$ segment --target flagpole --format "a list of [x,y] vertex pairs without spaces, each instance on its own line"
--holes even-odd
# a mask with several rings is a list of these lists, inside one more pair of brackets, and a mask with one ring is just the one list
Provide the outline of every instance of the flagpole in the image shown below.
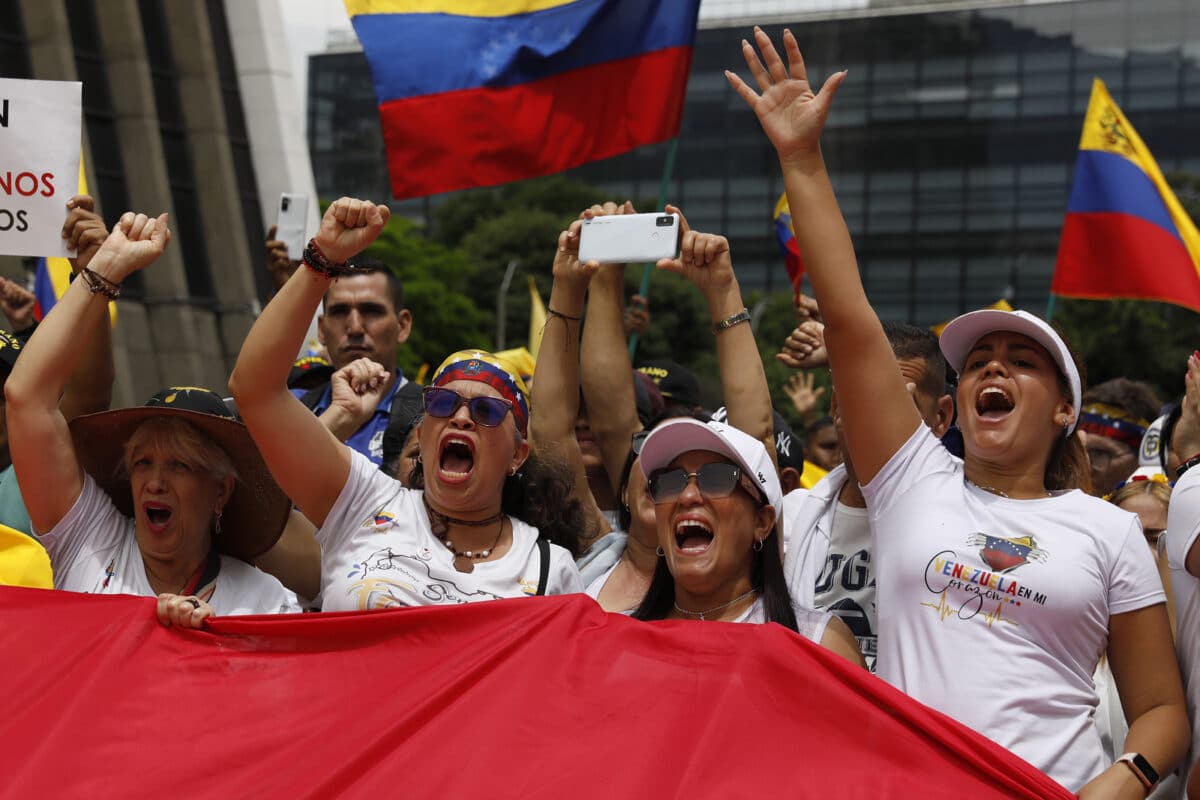
[[[671,139],[669,143],[659,189],[657,208],[660,211],[664,211],[677,150],[678,136]],[[648,300],[649,285],[653,268],[653,264],[644,264],[639,294]],[[629,341],[629,353],[631,361],[635,358],[639,337],[636,330],[631,335]]]
[[1050,293],[1047,305],[1045,316],[1046,322],[1050,322],[1054,313],[1056,301],[1056,296],[1052,293]]

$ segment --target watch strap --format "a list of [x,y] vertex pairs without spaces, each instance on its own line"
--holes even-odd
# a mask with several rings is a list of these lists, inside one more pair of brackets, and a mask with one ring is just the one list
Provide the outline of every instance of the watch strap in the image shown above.
[[1159,774],[1148,761],[1139,753],[1130,752],[1123,755],[1116,760],[1126,764],[1142,784],[1148,794],[1159,781]]

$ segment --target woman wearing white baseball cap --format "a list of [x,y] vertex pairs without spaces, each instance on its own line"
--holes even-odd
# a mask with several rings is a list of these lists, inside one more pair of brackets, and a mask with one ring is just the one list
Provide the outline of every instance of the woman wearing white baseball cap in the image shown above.
[[[878,676],[998,742],[1083,797],[1142,797],[1179,762],[1189,743],[1189,729],[1160,580],[1136,517],[1073,488],[1086,475],[1075,430],[1083,382],[1066,345],[1049,325],[1023,312],[978,311],[955,319],[942,334],[943,353],[961,376],[956,397],[965,451],[963,461],[951,456],[923,425],[860,280],[854,250],[821,155],[820,135],[845,72],[833,73],[818,93],[809,84],[796,39],[785,30],[786,62],[760,29],[753,35],[764,60],[747,41],[741,50],[759,91],[727,72],[730,83],[756,114],[779,156],[790,206],[806,211],[793,219],[796,237],[826,324],[825,340],[843,419],[845,439],[868,505],[877,560]],[[1097,698],[1092,676],[1101,654],[1107,652],[1129,724],[1125,756],[1110,764],[1104,756],[1094,719]]]
[[655,505],[660,559],[644,599],[632,616],[637,619],[685,619],[759,623],[776,622],[865,667],[856,639],[840,618],[792,604],[782,567],[782,540],[776,522],[782,494],[775,466],[762,442],[730,425],[684,418],[663,423],[646,438],[640,453],[640,467],[647,479],[647,490]]

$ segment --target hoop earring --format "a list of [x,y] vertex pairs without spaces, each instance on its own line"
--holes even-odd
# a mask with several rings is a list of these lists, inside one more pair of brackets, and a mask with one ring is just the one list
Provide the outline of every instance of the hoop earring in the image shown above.
[[660,544],[656,549],[656,555],[659,557],[665,557],[665,552]]
[[760,539],[756,539],[753,545],[753,550],[760,553],[763,549],[764,545],[764,540]]

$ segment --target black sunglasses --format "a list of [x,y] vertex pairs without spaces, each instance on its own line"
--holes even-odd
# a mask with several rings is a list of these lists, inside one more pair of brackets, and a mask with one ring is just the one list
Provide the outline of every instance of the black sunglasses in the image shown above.
[[641,450],[647,438],[648,438],[652,431],[644,430],[633,434],[631,444],[631,450],[634,456],[640,455]]
[[512,409],[511,403],[503,399],[487,396],[467,398],[452,390],[440,387],[425,387],[422,392],[424,412],[430,416],[437,418],[448,418],[454,415],[463,404],[467,405],[472,420],[479,425],[487,427],[495,427],[501,424],[506,416]]
[[744,487],[741,480],[742,470],[736,465],[724,462],[715,462],[702,465],[694,474],[680,468],[657,470],[649,478],[647,484],[648,491],[653,501],[658,504],[674,501],[682,494],[690,480],[695,478],[700,492],[706,497],[719,498],[728,496],[740,486],[759,503],[761,499]]

